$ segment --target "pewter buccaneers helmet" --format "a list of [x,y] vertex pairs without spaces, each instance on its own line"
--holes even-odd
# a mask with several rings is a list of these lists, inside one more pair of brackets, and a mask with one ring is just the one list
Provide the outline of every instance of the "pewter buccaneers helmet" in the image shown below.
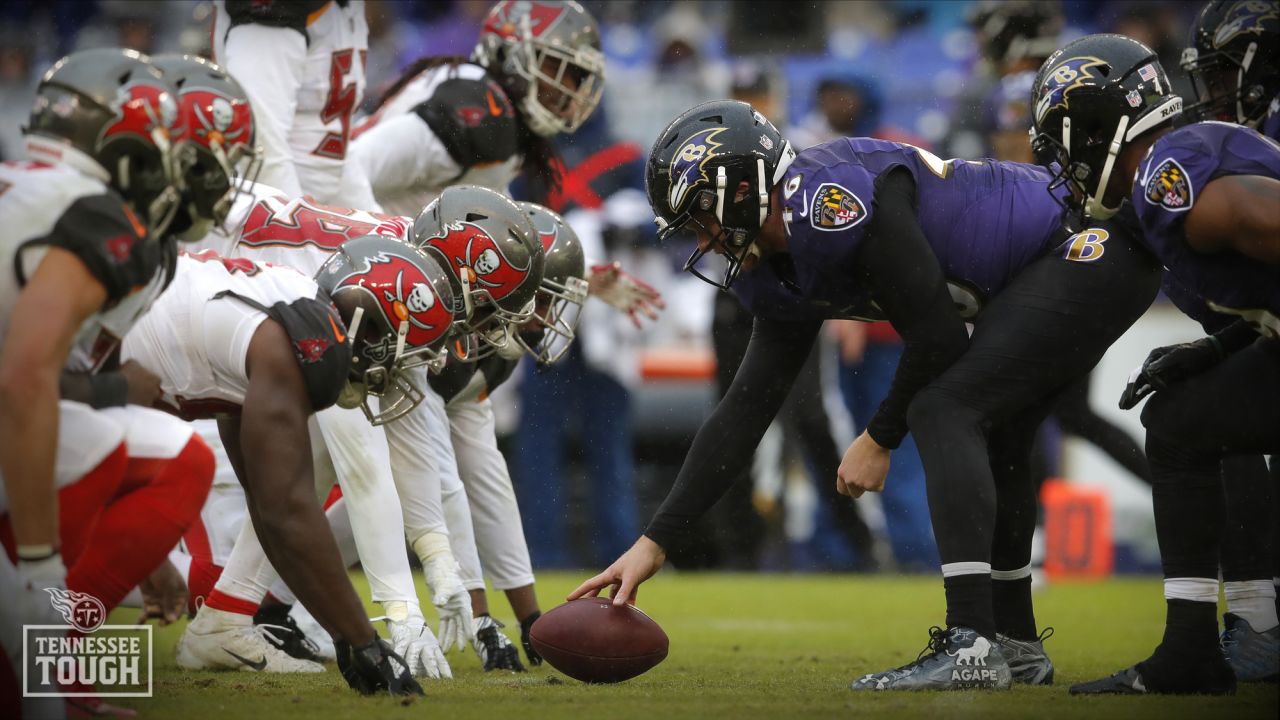
[[[58,60],[41,78],[26,133],[32,159],[77,164],[77,155],[63,151],[68,147],[95,161],[109,175],[109,183],[139,215],[156,237],[163,234],[177,209],[181,179],[172,151],[172,139],[183,134],[173,86],[147,56],[129,49],[97,49],[78,52]],[[101,172],[92,167],[82,167],[89,175]]]
[[1169,81],[1154,52],[1142,43],[1122,35],[1098,34],[1074,40],[1045,61],[1033,83],[1032,110],[1034,126],[1031,131],[1033,150],[1039,163],[1047,167],[1057,164],[1057,176],[1049,188],[1051,193],[1065,183],[1073,189],[1069,201],[1073,210],[1082,207],[1090,218],[1107,219],[1120,208],[1103,205],[1103,198],[1117,159],[1124,147],[1140,136],[1169,123],[1182,112],[1182,98],[1173,94]]
[[522,324],[532,316],[534,298],[543,274],[544,252],[529,217],[509,199],[494,191],[479,186],[459,185],[448,188],[425,208],[415,221],[413,228],[414,242],[447,269],[454,296],[455,335],[458,341],[452,349],[460,359],[474,359],[502,348],[510,341],[509,326]]
[[516,100],[529,129],[541,136],[574,132],[587,120],[599,103],[603,88],[605,66],[598,27],[594,19],[576,1],[554,2],[519,0],[502,0],[488,13],[472,60],[499,76],[512,99]]
[[[256,146],[255,127],[249,100],[241,85],[220,66],[206,59],[188,55],[171,54],[155,56],[153,60],[178,91],[178,112],[185,130],[184,134],[174,138],[175,153],[184,178],[183,203],[191,225],[179,231],[183,240],[195,241],[203,239],[214,226],[221,227],[239,193],[245,192],[256,178],[262,162],[261,150]],[[236,167],[243,162],[245,166],[238,172]]]
[[[352,365],[349,382],[337,402],[345,408],[360,406],[372,424],[379,425],[398,419],[418,405],[424,393],[404,371],[424,365],[438,372],[447,356],[444,346],[452,321],[453,294],[445,271],[422,251],[396,239],[373,234],[345,242],[317,272],[315,280],[333,301],[347,328],[348,341],[352,344]],[[370,404],[369,395],[380,399],[378,412]]]
[[523,328],[515,337],[518,343],[541,364],[552,364],[561,358],[573,342],[582,306],[588,295],[584,252],[576,234],[560,215],[540,205],[522,201],[518,206],[527,213],[533,223],[546,256],[542,281],[535,297],[535,306],[531,330]]

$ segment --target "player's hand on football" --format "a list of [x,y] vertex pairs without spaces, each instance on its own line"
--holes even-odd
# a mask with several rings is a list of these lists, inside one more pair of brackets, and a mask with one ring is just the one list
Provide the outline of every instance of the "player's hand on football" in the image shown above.
[[845,452],[837,473],[836,489],[840,494],[858,498],[866,491],[879,492],[883,489],[890,463],[890,450],[881,446],[864,431],[854,441]]
[[620,262],[614,262],[606,264],[592,265],[588,280],[589,294],[598,298],[620,311],[627,313],[636,328],[642,328],[641,314],[652,321],[658,320],[658,312],[666,307],[662,296],[656,289],[622,270]]
[[147,407],[151,407],[161,396],[161,382],[159,377],[131,358],[120,365],[119,371],[126,379],[128,383],[128,403]]
[[1139,369],[1132,373],[1121,397],[1119,405],[1121,409],[1130,409],[1148,395],[1211,369],[1224,359],[1225,355],[1218,340],[1210,335],[1197,341],[1156,348],[1152,350]]
[[136,623],[142,624],[151,619],[157,619],[162,627],[179,620],[187,609],[188,590],[185,580],[175,567],[167,559],[140,584],[143,601],[143,610]]
[[362,694],[370,695],[384,690],[394,695],[424,695],[423,690],[411,673],[404,659],[396,654],[386,641],[376,637],[365,646],[355,647],[344,641],[336,640],[335,645],[338,667],[349,686]]
[[424,575],[435,607],[440,618],[439,636],[443,652],[448,652],[454,648],[465,649],[473,640],[475,633],[470,595],[463,585],[459,573],[459,565],[452,556],[434,558],[424,566]]
[[411,607],[408,617],[400,621],[386,618],[393,648],[396,654],[401,657],[413,676],[436,679],[452,677],[451,669],[435,636],[427,626],[421,612],[415,607]]
[[604,571],[584,582],[568,595],[568,600],[574,600],[584,596],[597,597],[604,588],[610,587],[613,605],[634,604],[638,593],[638,586],[651,577],[661,568],[665,560],[665,551],[651,539],[642,535],[630,549]]

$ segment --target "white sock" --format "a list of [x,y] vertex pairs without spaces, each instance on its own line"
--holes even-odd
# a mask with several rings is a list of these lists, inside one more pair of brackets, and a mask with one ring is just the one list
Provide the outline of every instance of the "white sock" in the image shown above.
[[1224,590],[1228,611],[1247,620],[1255,632],[1265,632],[1280,625],[1275,604],[1276,592],[1275,585],[1269,580],[1259,580],[1224,582]]

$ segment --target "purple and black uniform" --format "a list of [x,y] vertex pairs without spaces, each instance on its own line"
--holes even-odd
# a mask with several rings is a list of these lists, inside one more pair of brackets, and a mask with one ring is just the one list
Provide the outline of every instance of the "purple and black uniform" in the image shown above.
[[1264,117],[1259,127],[1261,134],[1274,140],[1280,141],[1280,95],[1273,99],[1268,109],[1268,113]]
[[1250,321],[1262,334],[1280,338],[1280,273],[1263,263],[1230,250],[1210,255],[1194,252],[1184,240],[1184,223],[1199,194],[1209,182],[1226,175],[1255,175],[1280,179],[1280,145],[1254,131],[1234,124],[1211,121],[1184,126],[1158,138],[1139,167],[1131,197],[1143,231],[1144,242],[1183,291],[1203,300],[1203,307],[1175,289],[1174,301],[1190,316],[1204,323],[1205,310]]
[[[1039,167],[1005,162],[942,161],[911,146],[869,139],[841,139],[801,151],[775,188],[786,228],[786,248],[741,273],[731,288],[756,317],[751,341],[732,385],[696,437],[672,491],[644,533],[664,548],[678,542],[749,462],[752,452],[786,395],[826,318],[887,319],[904,339],[904,351],[889,393],[868,426],[868,434],[880,447],[895,448],[910,425],[925,468],[930,509],[942,563],[989,563],[997,570],[1013,570],[1028,565],[1035,518],[1035,489],[1030,470],[1030,449],[1038,425],[1061,390],[1093,367],[1106,349],[1151,303],[1159,282],[1158,265],[1133,238],[1137,226],[1130,212],[1072,235],[1062,228],[1063,207],[1047,192],[1051,176]],[[974,619],[959,607],[949,609],[948,624],[990,630],[990,620]],[[974,322],[973,336],[967,336],[963,320]]]

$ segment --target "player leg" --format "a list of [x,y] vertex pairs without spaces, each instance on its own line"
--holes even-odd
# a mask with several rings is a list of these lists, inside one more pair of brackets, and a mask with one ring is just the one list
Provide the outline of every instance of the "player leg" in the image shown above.
[[1068,251],[1050,253],[1026,268],[980,313],[967,352],[916,396],[908,411],[908,421],[924,464],[931,517],[942,563],[948,630],[931,638],[929,651],[916,662],[895,670],[865,676],[853,684],[854,689],[1006,688],[1010,681],[1008,666],[997,645],[992,592],[992,544],[995,537],[998,499],[986,431],[1056,394],[1067,382],[1093,367],[1111,343],[1143,313],[1154,297],[1159,281],[1158,269],[1151,257],[1120,233],[1113,233],[1107,247],[1084,260]]
[[1225,453],[1268,453],[1280,451],[1280,406],[1256,399],[1280,397],[1280,340],[1260,340],[1212,369],[1153,395],[1141,416],[1148,432],[1146,448],[1153,475],[1153,504],[1165,578],[1166,622],[1163,640],[1149,658],[1110,677],[1071,688],[1073,693],[1229,693],[1235,690],[1236,677],[1219,649],[1216,617],[1217,577],[1224,522],[1221,462]]
[[1240,455],[1223,458],[1222,465],[1226,516],[1220,562],[1228,613],[1223,617],[1224,631],[1221,638],[1223,650],[1238,679],[1245,682],[1273,680],[1280,672],[1280,623],[1277,619],[1275,588],[1272,579],[1275,551],[1274,544],[1274,490],[1265,459],[1262,455]]
[[[191,618],[207,600],[227,563],[247,514],[245,495],[223,448],[216,421],[202,420],[192,423],[193,428],[215,455],[216,465],[212,486],[199,516],[183,537],[183,548],[187,557],[185,563],[188,588],[188,611]],[[174,565],[184,561],[179,557]]]

